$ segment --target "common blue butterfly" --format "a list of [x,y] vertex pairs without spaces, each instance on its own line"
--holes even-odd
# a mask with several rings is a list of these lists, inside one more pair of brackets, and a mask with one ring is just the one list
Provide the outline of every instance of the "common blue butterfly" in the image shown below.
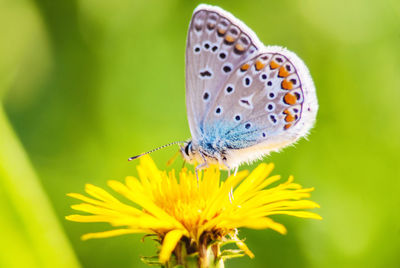
[[315,122],[318,106],[314,84],[307,68],[301,59],[295,54],[282,47],[263,45],[253,31],[230,13],[218,7],[202,4],[194,10],[188,31],[186,51],[186,102],[188,118],[192,139],[184,143],[180,150],[183,157],[188,163],[199,163],[195,171],[211,164],[218,164],[221,168],[229,170],[236,168],[244,162],[250,162],[291,144],[307,134]]

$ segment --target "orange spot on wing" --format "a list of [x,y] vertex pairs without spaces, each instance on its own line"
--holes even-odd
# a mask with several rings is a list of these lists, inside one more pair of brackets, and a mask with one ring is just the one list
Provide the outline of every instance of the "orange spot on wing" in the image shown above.
[[243,52],[245,50],[243,46],[242,45],[237,43],[235,46],[235,49],[240,52]]
[[235,40],[232,36],[228,35],[225,37],[225,41],[229,43],[233,43]]
[[291,127],[293,125],[291,124],[286,124],[284,127],[285,130]]
[[226,32],[226,30],[220,29],[217,30],[220,35],[224,35]]
[[264,68],[265,64],[264,64],[260,61],[256,61],[255,67],[257,71],[262,70],[260,69]]
[[270,67],[271,69],[275,69],[279,67],[280,65],[274,61],[271,61],[270,63]]
[[283,112],[283,113],[288,115],[289,113],[290,115],[290,111],[287,109],[286,108]]
[[287,71],[285,67],[281,66],[283,67],[280,67],[279,74],[280,77],[285,77],[289,76],[289,72]]
[[247,64],[243,64],[240,69],[242,70],[240,71],[245,71],[249,69],[250,65],[246,63]]
[[289,90],[293,88],[293,83],[289,81],[286,79],[282,81],[281,85],[283,89]]
[[292,122],[296,119],[290,114],[289,114],[285,117],[285,121],[288,122]]
[[296,102],[296,98],[293,94],[289,93],[287,93],[284,97],[285,104],[286,103],[290,105],[294,105]]

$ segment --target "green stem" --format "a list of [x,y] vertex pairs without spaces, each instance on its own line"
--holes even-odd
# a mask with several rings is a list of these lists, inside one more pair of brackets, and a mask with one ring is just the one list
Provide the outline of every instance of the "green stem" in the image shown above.
[[2,232],[0,246],[0,267],[53,267],[61,268],[66,267],[71,268],[80,266],[66,237],[59,223],[39,180],[32,167],[27,155],[15,134],[6,116],[3,108],[0,103],[0,210],[2,214],[0,224],[0,229],[7,232]]

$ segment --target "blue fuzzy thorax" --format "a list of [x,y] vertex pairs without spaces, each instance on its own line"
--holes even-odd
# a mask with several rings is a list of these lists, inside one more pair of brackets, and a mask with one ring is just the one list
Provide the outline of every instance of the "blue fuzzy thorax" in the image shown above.
[[199,146],[202,150],[211,155],[222,154],[229,150],[246,148],[253,145],[257,144],[260,140],[259,133],[256,128],[250,129],[245,129],[243,124],[221,123],[217,125],[213,124],[204,126],[204,128],[200,128],[201,136],[199,140]]

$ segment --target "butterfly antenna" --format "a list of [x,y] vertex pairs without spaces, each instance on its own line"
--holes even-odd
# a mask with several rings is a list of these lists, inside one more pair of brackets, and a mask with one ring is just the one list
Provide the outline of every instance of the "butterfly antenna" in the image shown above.
[[177,142],[173,142],[156,148],[147,152],[134,156],[129,158],[128,161],[132,161],[133,160],[141,157],[145,155],[149,154],[153,152],[164,148],[172,145],[180,143],[185,143],[181,141],[175,141]]

